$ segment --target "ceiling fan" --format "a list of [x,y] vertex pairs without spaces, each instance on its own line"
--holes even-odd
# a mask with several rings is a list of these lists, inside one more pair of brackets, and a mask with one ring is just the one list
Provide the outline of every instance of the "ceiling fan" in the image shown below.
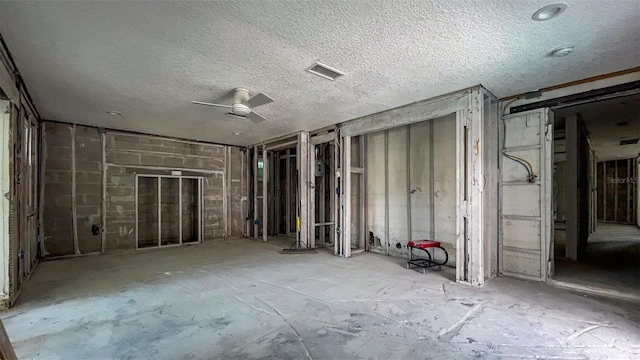
[[256,124],[267,120],[264,117],[253,111],[253,108],[273,102],[274,100],[262,92],[250,97],[248,89],[242,88],[235,88],[234,93],[233,100],[231,105],[217,104],[198,101],[190,101],[194,104],[211,106],[231,109],[229,115],[251,120]]

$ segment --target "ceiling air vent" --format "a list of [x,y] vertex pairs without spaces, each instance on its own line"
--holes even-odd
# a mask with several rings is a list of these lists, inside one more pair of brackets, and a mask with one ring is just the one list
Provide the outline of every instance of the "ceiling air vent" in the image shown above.
[[344,73],[337,70],[333,68],[318,62],[317,62],[306,70],[311,73],[330,80],[334,80],[339,77],[344,75]]
[[637,138],[633,139],[621,140],[619,144],[622,145],[627,145],[638,144],[640,140],[640,138]]

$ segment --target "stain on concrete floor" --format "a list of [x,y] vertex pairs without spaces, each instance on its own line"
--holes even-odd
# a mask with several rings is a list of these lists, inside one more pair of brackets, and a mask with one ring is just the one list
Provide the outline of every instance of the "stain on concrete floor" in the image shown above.
[[533,358],[587,359],[600,358],[631,359],[640,357],[640,308],[639,304],[595,298],[542,284],[506,278],[493,279],[483,288],[477,289],[453,283],[454,269],[424,274],[404,269],[404,260],[367,253],[348,259],[338,258],[323,250],[315,254],[281,255],[282,244],[245,240],[139,252],[42,262],[38,267],[15,307],[0,314],[20,359],[408,359]]

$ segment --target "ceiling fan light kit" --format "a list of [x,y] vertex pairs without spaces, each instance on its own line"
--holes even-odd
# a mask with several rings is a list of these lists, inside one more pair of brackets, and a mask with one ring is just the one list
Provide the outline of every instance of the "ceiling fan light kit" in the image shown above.
[[267,120],[264,117],[255,112],[253,108],[273,102],[273,99],[263,93],[259,93],[251,97],[249,91],[245,88],[235,88],[232,103],[231,105],[209,103],[198,101],[190,101],[194,104],[211,106],[232,109],[228,114],[237,117],[250,120],[256,124]]

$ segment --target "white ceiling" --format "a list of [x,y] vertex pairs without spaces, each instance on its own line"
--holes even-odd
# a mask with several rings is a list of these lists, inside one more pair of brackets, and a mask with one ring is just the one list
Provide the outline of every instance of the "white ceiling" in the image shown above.
[[[531,15],[539,8],[554,1],[483,0],[391,2],[382,0],[305,2],[274,0],[267,1],[191,2],[182,1],[164,2],[21,2],[0,1],[0,28],[43,118],[127,130],[240,145],[246,145],[303,129],[312,130],[482,83],[499,97],[638,66],[640,57],[640,0],[565,1],[569,8],[557,18],[544,22],[531,21]],[[190,100],[229,102],[229,91],[240,86],[270,95],[276,101],[255,110],[270,120],[258,125],[226,116],[224,110],[188,104]],[[303,71],[318,60],[347,73],[334,83]],[[553,49],[562,45],[575,45],[575,53],[563,58],[545,57]],[[122,118],[105,114],[109,109],[124,113]],[[241,136],[231,135],[240,130]]]
[[640,144],[619,145],[621,140],[640,138],[640,95],[629,96],[564,108],[555,111],[555,117],[563,117],[569,114],[578,113],[586,128],[592,146],[599,161],[634,158],[640,154]]

